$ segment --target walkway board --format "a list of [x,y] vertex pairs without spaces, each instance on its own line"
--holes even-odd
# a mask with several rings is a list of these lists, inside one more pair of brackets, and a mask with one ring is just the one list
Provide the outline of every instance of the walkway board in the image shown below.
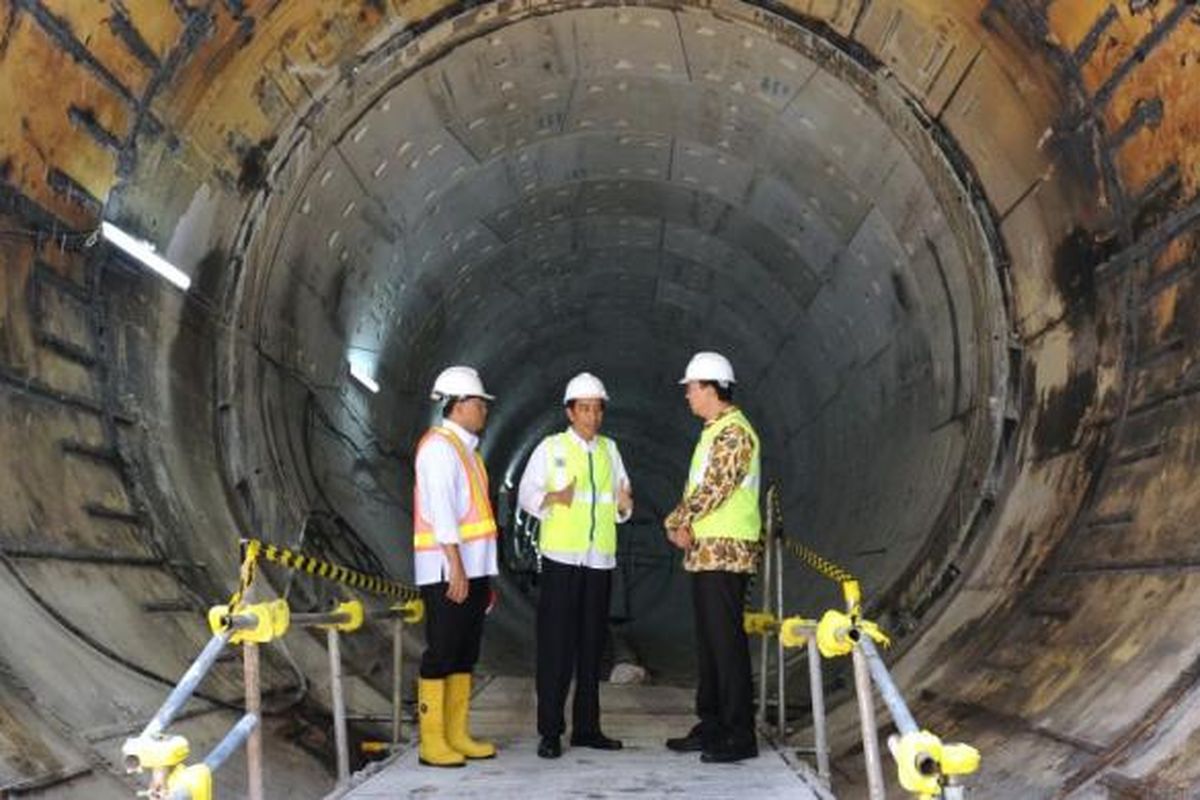
[[623,751],[606,752],[566,747],[568,738],[564,737],[564,755],[558,760],[538,759],[534,691],[531,679],[500,678],[491,681],[475,698],[472,714],[473,733],[496,741],[500,751],[496,759],[472,762],[458,769],[437,769],[419,766],[414,747],[397,755],[370,774],[356,775],[346,793],[331,795],[352,800],[411,797],[560,798],[743,798],[762,797],[818,800],[831,796],[814,788],[801,767],[796,768],[766,742],[761,742],[759,758],[731,765],[702,765],[697,754],[676,754],[665,749],[665,738],[685,733],[694,722],[691,691],[671,687],[602,685],[601,707],[604,732],[625,742]]

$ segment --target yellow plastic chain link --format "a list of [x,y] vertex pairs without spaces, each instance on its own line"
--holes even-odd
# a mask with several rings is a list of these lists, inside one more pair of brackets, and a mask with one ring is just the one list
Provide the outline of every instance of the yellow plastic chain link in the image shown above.
[[419,599],[421,593],[415,588],[380,577],[371,575],[270,544],[264,544],[257,540],[248,540],[248,555],[252,547],[264,560],[360,590],[405,601]]
[[794,541],[785,539],[783,545],[786,550],[819,574],[838,583],[857,582],[857,580],[849,571],[830,561],[806,546]]
[[239,583],[237,588],[227,604],[228,608],[234,610],[238,609],[245,597],[246,593],[253,582],[256,574],[257,561],[261,548],[261,543],[257,540],[245,540],[243,558],[239,573]]

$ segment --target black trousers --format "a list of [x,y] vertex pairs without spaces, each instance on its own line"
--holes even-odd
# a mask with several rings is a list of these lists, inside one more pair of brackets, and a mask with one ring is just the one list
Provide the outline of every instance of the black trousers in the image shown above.
[[613,571],[561,564],[550,559],[543,559],[537,618],[537,673],[536,678],[538,731],[541,736],[561,736],[565,730],[564,705],[573,675],[575,682],[571,729],[575,735],[586,737],[600,732],[599,711],[599,669],[606,638]]
[[698,678],[696,709],[706,747],[721,744],[743,745],[755,741],[753,714],[753,685],[748,638],[744,630],[743,610],[749,575],[724,571],[693,572],[693,593],[694,615],[697,634]]
[[420,591],[425,604],[427,647],[421,659],[420,676],[425,679],[440,679],[452,674],[471,672],[479,657],[484,618],[490,595],[489,577],[470,578],[468,596],[462,604],[456,604],[446,598],[447,582],[421,586]]

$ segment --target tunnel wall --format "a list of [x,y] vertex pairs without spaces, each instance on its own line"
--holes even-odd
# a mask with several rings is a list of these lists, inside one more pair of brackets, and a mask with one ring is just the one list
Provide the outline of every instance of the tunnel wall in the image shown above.
[[[1076,0],[1039,6],[1021,3],[968,4],[953,11],[918,2],[813,2],[778,8],[877,61],[952,139],[1000,226],[1017,330],[1009,352],[1023,380],[1008,405],[1012,443],[971,544],[944,566],[946,591],[924,608],[906,607],[911,634],[896,668],[924,720],[984,747],[986,796],[1190,796],[1195,790],[1197,649],[1188,621],[1195,619],[1196,418],[1196,224],[1200,164],[1196,11],[1188,3],[1111,4]],[[428,31],[444,12],[438,4],[214,4],[185,12],[178,3],[135,3],[128,9],[31,0],[0,5],[0,97],[12,112],[0,119],[0,245],[5,303],[0,308],[0,393],[3,397],[5,598],[1,787],[44,786],[89,797],[115,791],[110,775],[121,730],[146,717],[164,687],[145,673],[177,674],[202,637],[195,606],[218,598],[232,580],[232,545],[249,512],[214,472],[220,401],[195,384],[191,368],[214,369],[165,352],[202,342],[227,321],[217,311],[240,216],[267,183],[279,142],[322,84],[385,42],[409,48],[436,47],[429,39],[389,38],[396,30]],[[137,227],[198,276],[199,316],[153,280],[83,246],[102,208]],[[859,773],[849,732],[841,735],[848,786]],[[78,668],[94,677],[90,691],[74,685]],[[228,677],[212,691],[237,692]],[[277,757],[304,762],[296,747]]]

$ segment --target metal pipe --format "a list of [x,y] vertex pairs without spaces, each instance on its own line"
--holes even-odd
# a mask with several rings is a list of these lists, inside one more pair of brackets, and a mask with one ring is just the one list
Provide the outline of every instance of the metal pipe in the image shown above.
[[224,762],[255,733],[259,730],[260,718],[258,714],[247,712],[204,759],[204,764],[215,773]]
[[858,643],[866,659],[872,677],[900,733],[909,734],[918,731],[918,727],[913,716],[886,668],[873,642],[869,637],[862,636]]
[[289,621],[291,625],[300,626],[336,625],[341,624],[345,624],[351,620],[348,614],[337,612],[315,612],[309,613],[294,613],[290,615]]
[[141,737],[155,736],[161,733],[172,721],[189,699],[218,658],[232,634],[232,630],[226,630],[213,636],[189,667],[159,709],[140,734]]
[[865,762],[868,780],[868,795],[871,800],[886,800],[877,730],[869,669],[862,648],[856,646],[852,651],[852,656]]
[[337,777],[339,785],[349,779],[349,762],[347,732],[346,728],[347,724],[344,704],[342,667],[340,656],[340,637],[337,628],[329,628],[327,634],[330,665],[331,686],[337,763]]
[[[770,540],[772,533],[773,515],[772,504],[768,501],[767,508],[767,520],[765,528],[765,534],[767,538],[764,549],[764,557],[761,588],[762,594],[762,601],[761,610],[765,613],[770,611],[770,591],[773,561]],[[762,635],[760,642],[760,668],[757,717],[757,724],[760,730],[765,729],[767,704],[769,642],[767,635]]]
[[[214,774],[235,750],[243,744],[252,733],[258,730],[259,718],[256,714],[247,713],[235,725],[209,754],[204,758],[203,764]],[[169,800],[191,800],[191,792],[185,787],[181,787],[174,790],[169,796]]]
[[826,723],[826,717],[820,656],[814,631],[807,637],[806,646],[808,661],[811,699],[815,741],[814,745],[817,761],[818,775],[827,782],[831,779]]
[[403,655],[403,639],[404,621],[402,617],[396,617],[393,621],[393,657],[392,716],[392,733],[391,742],[394,747],[402,741],[402,721]]
[[[778,735],[780,743],[785,742],[787,734],[786,723],[786,678],[785,649],[781,635],[776,635],[777,687],[777,719]],[[783,569],[783,562],[782,537],[781,532],[777,531],[774,537],[775,563],[776,619],[781,622],[784,618]]]
[[[244,688],[246,713],[258,716],[261,712],[260,650],[257,643],[247,642],[243,646]],[[248,800],[263,800],[264,795],[261,727],[256,726],[247,740],[246,751],[248,787],[247,794]]]

